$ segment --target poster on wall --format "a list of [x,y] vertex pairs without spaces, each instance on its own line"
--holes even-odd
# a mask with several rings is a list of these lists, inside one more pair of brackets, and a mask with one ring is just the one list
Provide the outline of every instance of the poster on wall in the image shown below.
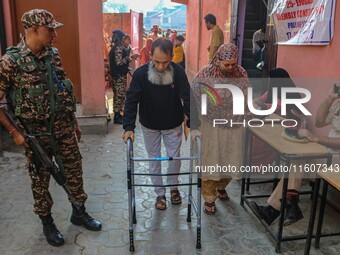
[[277,0],[275,3],[271,13],[274,23],[277,35],[277,43],[281,45],[328,45],[332,40],[334,32],[334,15],[336,0]]

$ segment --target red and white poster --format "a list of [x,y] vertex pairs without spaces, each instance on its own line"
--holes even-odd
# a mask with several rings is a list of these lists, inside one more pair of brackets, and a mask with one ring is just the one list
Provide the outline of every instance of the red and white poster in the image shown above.
[[271,15],[273,19],[277,34],[277,38],[278,44],[285,45],[326,45],[330,43],[334,34],[334,15],[336,0],[279,0],[275,2]]

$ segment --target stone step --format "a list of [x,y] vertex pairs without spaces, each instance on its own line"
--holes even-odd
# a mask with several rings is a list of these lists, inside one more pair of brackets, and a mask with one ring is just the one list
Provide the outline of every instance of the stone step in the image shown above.
[[248,74],[248,77],[251,78],[262,78],[262,71],[257,69],[249,69],[247,68],[246,70]]
[[246,12],[245,20],[248,21],[258,21],[258,14],[256,13],[248,12],[250,13]]
[[89,117],[77,117],[78,124],[81,130],[82,130],[82,134],[107,134],[108,132],[108,123],[107,116],[93,116]]
[[245,21],[245,24],[244,29],[247,30],[258,30],[260,26],[260,22],[258,21]]
[[242,67],[246,68],[247,69],[256,69],[256,65],[257,65],[256,61],[255,61],[251,58],[245,58],[243,59],[242,60]]
[[257,11],[257,7],[254,5],[249,4],[247,3],[246,9],[246,13],[256,13]]
[[108,132],[108,120],[107,115],[100,115],[88,116],[83,114],[82,107],[80,104],[77,104],[76,119],[77,117],[78,124],[81,130],[82,130],[82,134],[107,134]]
[[253,38],[253,34],[257,31],[257,29],[254,29],[250,30],[244,30],[244,39],[252,39]]
[[253,48],[252,39],[253,38],[249,39],[244,39],[243,42],[243,49],[252,49]]
[[242,54],[242,58],[245,59],[253,59],[253,54],[252,49],[246,48],[244,48]]

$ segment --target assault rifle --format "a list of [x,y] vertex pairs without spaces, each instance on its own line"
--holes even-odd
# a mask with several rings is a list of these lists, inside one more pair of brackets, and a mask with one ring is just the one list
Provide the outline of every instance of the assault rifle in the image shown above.
[[29,146],[32,151],[35,158],[43,166],[48,170],[54,179],[64,190],[66,192],[69,199],[73,206],[74,206],[79,210],[81,210],[81,204],[79,204],[72,195],[68,186],[67,185],[66,179],[64,175],[61,171],[56,163],[51,159],[43,148],[39,139],[34,136],[30,135],[26,135],[27,129],[20,120],[18,117],[20,124],[25,128],[20,128],[10,115],[5,107],[0,107],[0,115],[4,116],[16,130],[24,137],[26,142]]

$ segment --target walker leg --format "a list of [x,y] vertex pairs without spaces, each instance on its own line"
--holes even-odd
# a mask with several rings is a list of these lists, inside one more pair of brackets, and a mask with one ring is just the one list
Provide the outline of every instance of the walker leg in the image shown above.
[[201,227],[197,227],[197,238],[196,249],[201,249]]
[[133,230],[129,230],[130,244],[129,250],[130,252],[134,252],[135,251],[134,242],[133,234]]
[[133,224],[137,224],[136,213],[136,208],[137,207],[133,206]]
[[[188,204],[187,218],[187,222],[191,222],[191,204]],[[187,198],[190,199],[190,198],[191,197]]]
[[[189,185],[190,183],[188,190],[188,205],[187,218],[187,222],[191,222],[191,207],[192,191],[192,186],[191,186],[193,178],[192,176],[193,168],[193,160],[190,160],[189,165],[189,173],[190,171],[189,178]],[[192,147],[192,143],[191,146]],[[192,148],[190,149],[192,150]]]

